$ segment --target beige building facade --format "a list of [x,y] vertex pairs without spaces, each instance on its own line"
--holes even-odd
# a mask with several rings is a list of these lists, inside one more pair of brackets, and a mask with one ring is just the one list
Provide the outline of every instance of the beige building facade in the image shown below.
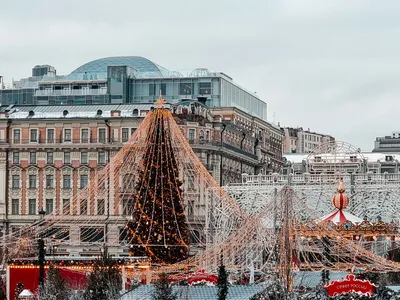
[[313,132],[309,130],[305,130],[301,127],[297,128],[284,127],[282,130],[284,135],[283,150],[284,153],[308,153],[312,152],[322,144],[331,143],[335,142],[335,138],[329,135]]
[[[127,105],[40,106],[16,106],[2,107],[0,114],[0,213],[3,233],[9,233],[23,226],[31,224],[39,219],[38,211],[43,210],[47,213],[58,210],[61,227],[49,232],[47,244],[54,244],[53,254],[83,256],[97,255],[102,245],[107,245],[114,255],[127,255],[128,250],[123,240],[125,223],[119,216],[129,217],[131,212],[125,202],[98,196],[90,201],[82,201],[78,204],[74,203],[79,195],[79,191],[89,185],[96,175],[122,147],[128,140],[154,105],[148,104]],[[222,186],[230,183],[241,182],[241,174],[267,174],[278,172],[282,166],[283,135],[279,128],[267,122],[251,116],[236,108],[208,108],[196,101],[187,101],[170,107],[178,123],[193,149],[208,170]],[[194,178],[185,178],[184,183],[184,194],[188,219],[194,222],[205,218],[203,209],[205,200],[200,188],[196,186]],[[193,243],[201,243],[205,238],[200,229],[193,232]],[[98,222],[103,219],[110,223],[96,228],[89,226],[90,220]],[[120,236],[119,244],[107,244],[117,236]]]

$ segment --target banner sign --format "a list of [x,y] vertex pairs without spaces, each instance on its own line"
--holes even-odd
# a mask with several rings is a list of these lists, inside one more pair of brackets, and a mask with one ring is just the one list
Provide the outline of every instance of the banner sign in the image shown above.
[[366,296],[371,297],[375,294],[376,289],[376,285],[372,284],[369,280],[364,280],[356,279],[354,275],[347,275],[344,280],[335,280],[324,286],[327,291],[329,296],[332,297],[343,294],[354,293]]

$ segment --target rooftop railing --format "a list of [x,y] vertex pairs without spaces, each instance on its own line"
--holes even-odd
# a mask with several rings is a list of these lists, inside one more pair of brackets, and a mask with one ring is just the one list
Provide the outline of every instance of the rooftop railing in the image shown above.
[[315,184],[338,183],[340,179],[348,183],[352,182],[360,184],[377,183],[381,184],[388,183],[400,183],[400,173],[396,173],[370,174],[307,174],[297,175],[293,174],[287,175],[274,174],[270,175],[254,175],[242,174],[242,184],[292,184],[294,185],[299,184]]
[[106,86],[98,89],[78,89],[74,90],[74,89],[53,90],[36,90],[35,92],[35,96],[60,96],[81,95],[103,95],[107,94],[107,90]]

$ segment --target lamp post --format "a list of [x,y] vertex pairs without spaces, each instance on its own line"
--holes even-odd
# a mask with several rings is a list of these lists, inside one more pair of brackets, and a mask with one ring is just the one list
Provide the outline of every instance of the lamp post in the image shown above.
[[[38,241],[38,248],[39,252],[38,256],[39,274],[39,286],[42,287],[44,283],[44,271],[45,253],[46,253],[45,248],[44,242],[42,238],[41,237]],[[40,219],[43,219],[46,212],[42,209],[37,213],[40,215]]]

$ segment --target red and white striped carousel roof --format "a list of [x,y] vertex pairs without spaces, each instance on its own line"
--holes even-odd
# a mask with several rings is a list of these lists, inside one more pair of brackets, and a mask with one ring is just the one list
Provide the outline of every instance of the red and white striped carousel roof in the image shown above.
[[348,212],[339,209],[328,215],[324,216],[317,220],[317,222],[330,221],[331,221],[336,224],[339,224],[344,223],[347,221],[349,221],[355,224],[355,223],[359,223],[363,222],[363,220],[354,215],[353,215]]

